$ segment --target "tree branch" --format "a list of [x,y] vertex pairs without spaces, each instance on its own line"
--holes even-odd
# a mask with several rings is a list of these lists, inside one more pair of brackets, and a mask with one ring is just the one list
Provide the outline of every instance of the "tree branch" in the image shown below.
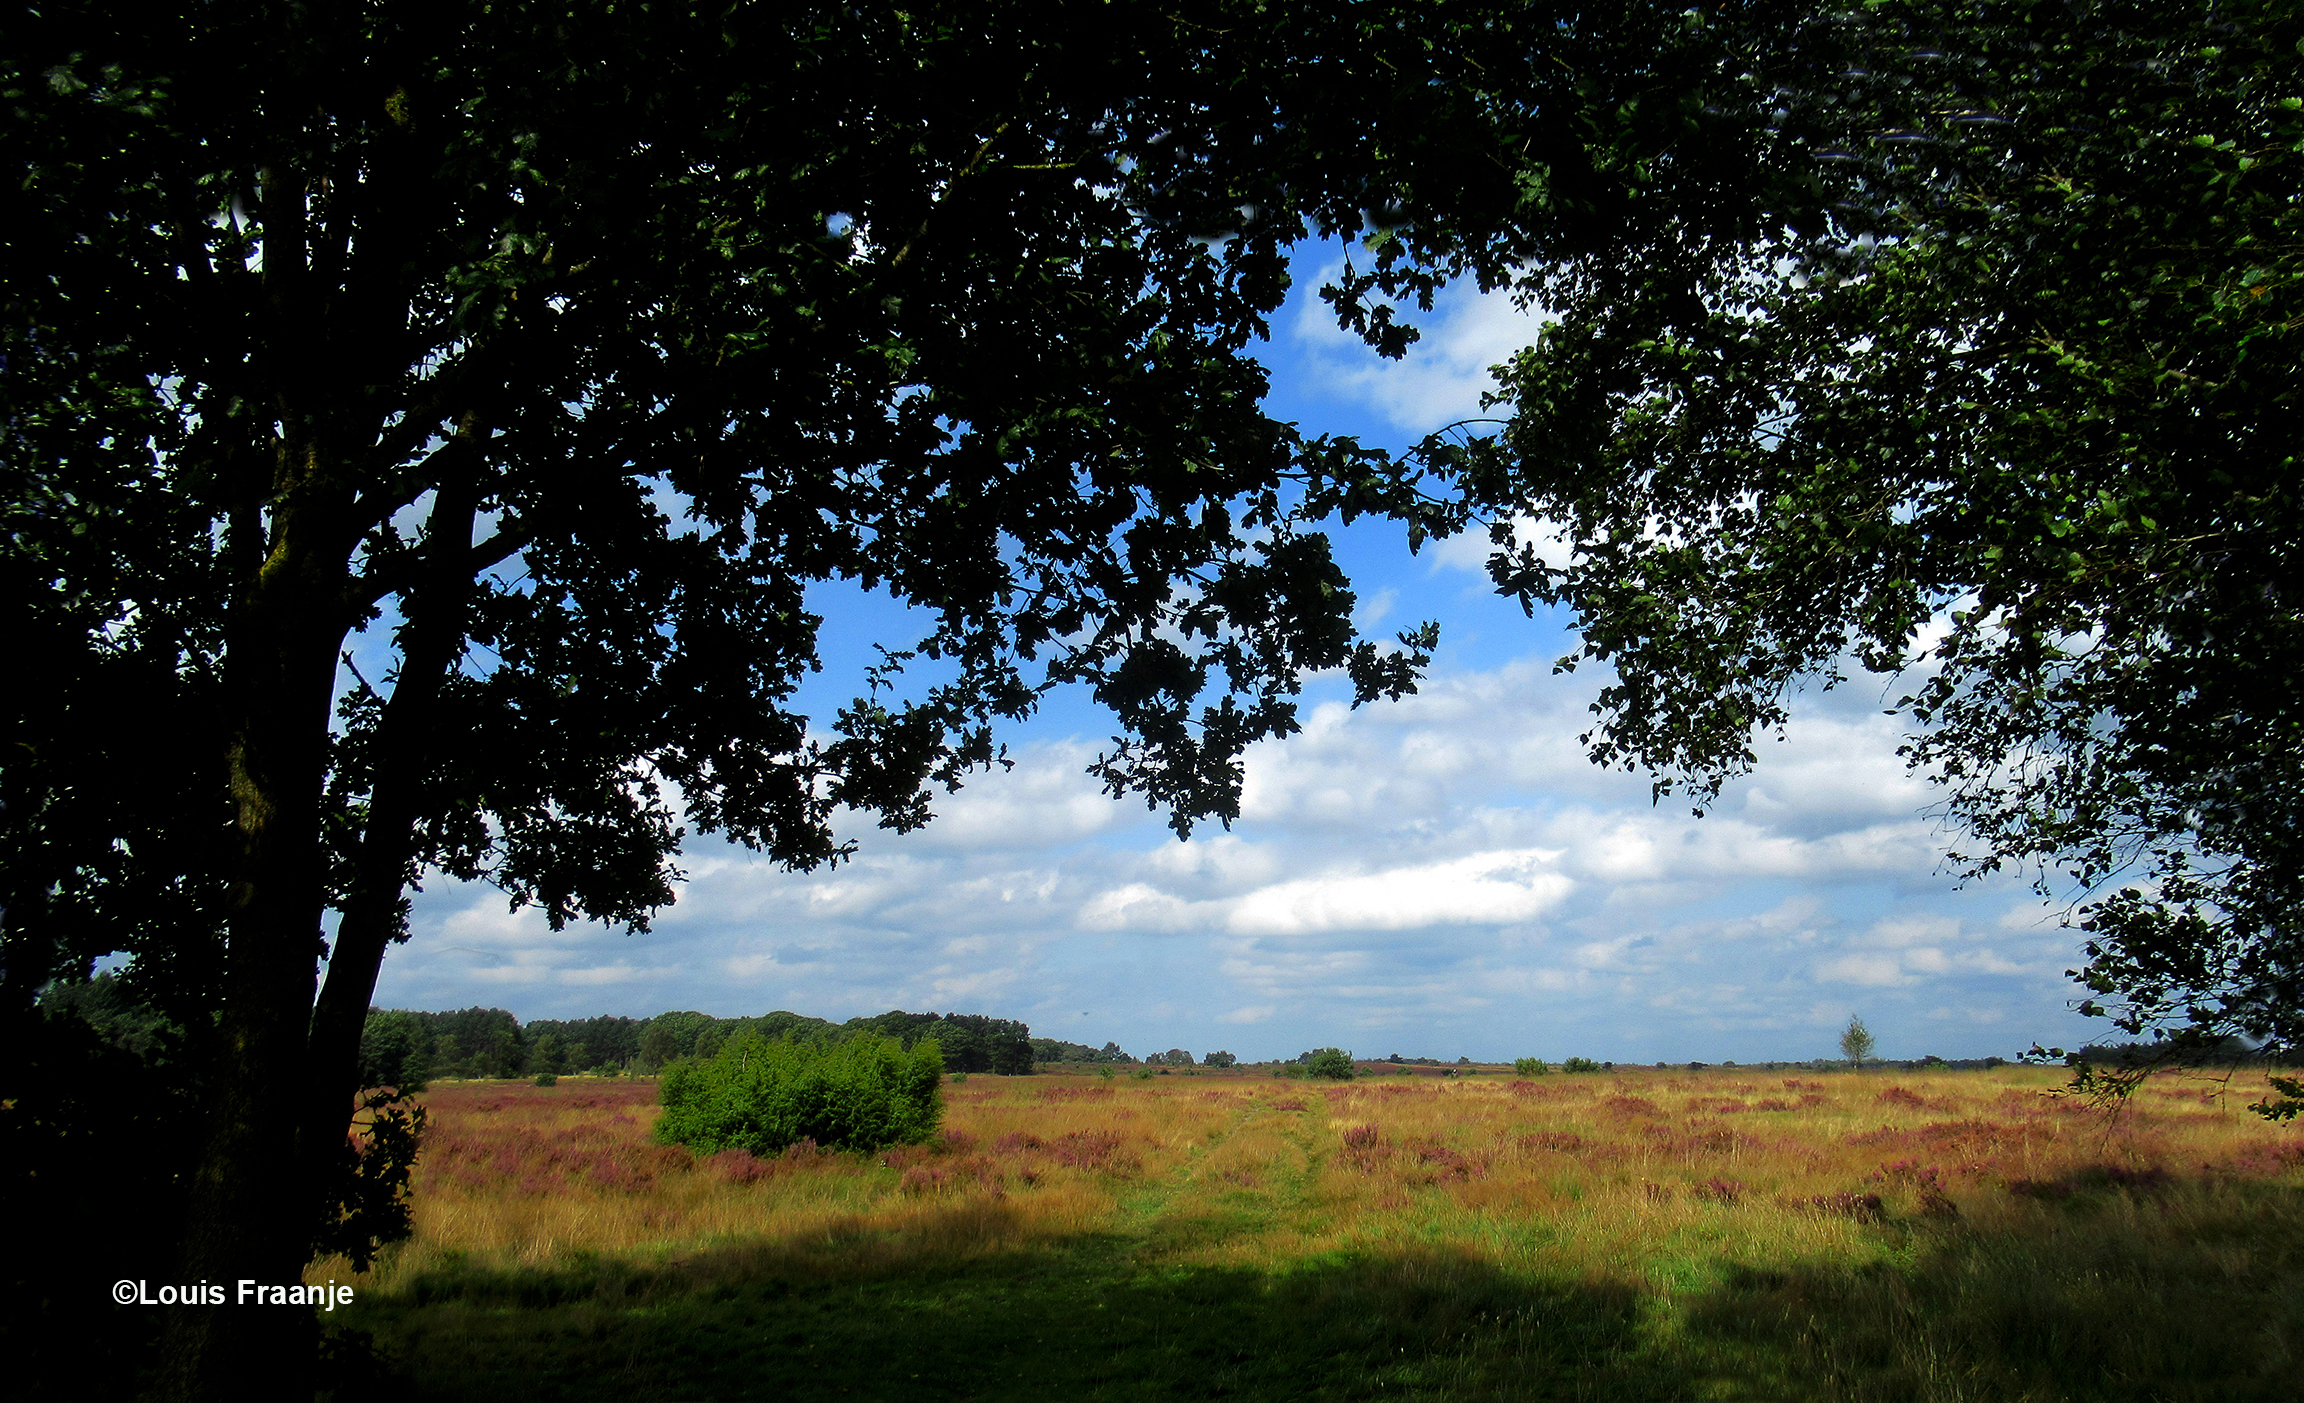
[[[951,199],[961,183],[978,169],[1001,136],[1005,134],[1010,124],[1004,120],[980,145],[972,157],[945,185],[945,199]],[[908,260],[915,248],[927,235],[934,219],[936,206],[932,206],[914,233],[890,260],[890,268],[901,268]]]
[[[391,561],[355,579],[347,592],[347,604],[357,612],[372,607],[386,598],[405,591],[429,573],[442,571],[449,567],[413,553]],[[509,522],[488,539],[473,546],[464,554],[461,574],[467,580],[513,556],[533,542],[534,534],[524,523]]]

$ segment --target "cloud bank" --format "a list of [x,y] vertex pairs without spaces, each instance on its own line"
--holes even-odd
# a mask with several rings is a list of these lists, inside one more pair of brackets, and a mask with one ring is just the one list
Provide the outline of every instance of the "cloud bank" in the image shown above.
[[1644,778],[1592,769],[1577,743],[1592,682],[1530,661],[1443,676],[1398,705],[1314,707],[1301,735],[1251,752],[1241,821],[1180,844],[1139,804],[1106,799],[1083,772],[1096,746],[1070,737],[1024,746],[1015,770],[983,778],[946,802],[930,828],[901,838],[865,830],[859,858],[835,871],[793,875],[733,847],[695,848],[680,900],[642,937],[586,927],[553,933],[488,890],[442,884],[418,899],[415,939],[388,960],[379,1002],[432,1007],[493,1002],[530,1017],[695,1007],[726,1015],[785,1007],[837,1018],[899,1006],[1023,1017],[1041,1034],[1143,1049],[1223,1047],[1252,1058],[1338,1043],[1367,1055],[1588,1056],[1637,1061],[1824,1056],[1851,1011],[1863,1014],[1889,1055],[2011,1055],[2036,1037],[2074,1035],[2063,978],[2075,942],[2018,883],[1993,881],[1956,891],[1939,858],[1946,837],[1924,814],[1931,790],[1901,768],[1892,720],[1838,692],[1804,703],[1788,736],[1703,819],[1651,802]]
[[[1365,1054],[1719,1061],[1829,1056],[1850,1013],[1864,1015],[1888,1056],[2013,1054],[2035,1039],[2072,1043],[2100,1030],[2068,1013],[2076,941],[2020,882],[1999,879],[1956,890],[1940,859],[1947,837],[1924,815],[1935,794],[1894,755],[1900,734],[1860,684],[1804,700],[1786,737],[1702,819],[1651,798],[1645,777],[1594,770],[1578,742],[1598,676],[1552,674],[1559,620],[1530,621],[1488,591],[1485,537],[1475,531],[1407,557],[1395,528],[1369,522],[1333,533],[1356,585],[1362,628],[1441,616],[1449,638],[1422,693],[1394,705],[1311,705],[1300,734],[1248,755],[1241,820],[1180,845],[1139,802],[1109,800],[1085,774],[1106,722],[1074,698],[1010,741],[1020,763],[941,802],[935,823],[900,838],[863,826],[859,858],[833,872],[788,874],[737,848],[692,843],[681,898],[641,937],[586,927],[557,933],[487,890],[439,883],[416,900],[414,938],[386,961],[379,1002],[425,1008],[497,1003],[527,1017],[695,1008],[726,1015],[786,1008],[837,1018],[901,1007],[1022,1017],[1040,1034],[1144,1050],[1224,1048],[1254,1059],[1335,1043]],[[1539,323],[1504,296],[1445,289],[1405,361],[1386,363],[1337,327],[1316,294],[1333,248],[1309,252],[1265,356],[1274,373],[1273,413],[1398,447],[1478,410],[1493,366],[1533,339]],[[828,589],[828,678],[852,679],[872,636],[908,636],[900,605]]]

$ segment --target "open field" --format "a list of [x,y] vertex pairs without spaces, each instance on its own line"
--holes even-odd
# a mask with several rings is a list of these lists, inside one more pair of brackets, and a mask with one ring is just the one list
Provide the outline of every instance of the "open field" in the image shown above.
[[2181,1400],[2294,1398],[2304,1317],[2304,1136],[2247,1113],[2263,1078],[2167,1074],[2115,1120],[2043,1094],[2063,1073],[2010,1067],[1990,1072],[1778,1075],[1727,1069],[1318,1084],[1244,1076],[974,1078],[949,1088],[945,1135],[936,1144],[878,1155],[693,1156],[649,1143],[653,1085],[566,1079],[554,1088],[483,1082],[436,1088],[417,1201],[418,1237],[376,1268],[340,1321],[370,1332],[420,1397],[447,1399],[1138,1399],[1169,1398]]

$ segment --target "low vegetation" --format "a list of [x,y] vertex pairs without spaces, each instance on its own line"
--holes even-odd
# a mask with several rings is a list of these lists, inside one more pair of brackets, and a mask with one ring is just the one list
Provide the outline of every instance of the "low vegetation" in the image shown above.
[[[2247,1111],[2266,1091],[2261,1074],[2156,1076],[2115,1120],[2049,1092],[2062,1072],[2009,1066],[1990,1071],[1772,1074],[1638,1070],[1540,1079],[1491,1074],[1324,1083],[1231,1072],[1149,1079],[979,1076],[947,1090],[942,1132],[924,1143],[858,1155],[799,1140],[776,1154],[659,1144],[654,1087],[632,1081],[441,1085],[426,1095],[434,1126],[417,1174],[416,1236],[364,1276],[340,1327],[368,1331],[408,1391],[425,1398],[1340,1399],[2270,1400],[2291,1397],[2304,1305],[2304,1139]],[[339,1261],[312,1277],[351,1279]]]
[[942,1111],[940,1087],[945,1069],[939,1043],[925,1040],[908,1048],[893,1038],[861,1035],[834,1042],[767,1040],[748,1030],[727,1041],[711,1059],[676,1062],[665,1070],[659,1086],[660,1115],[653,1128],[656,1140],[708,1154],[729,1150],[755,1155],[780,1152],[803,1141],[833,1149],[866,1151],[926,1141],[937,1129]]
[[1352,1081],[1358,1074],[1357,1064],[1351,1053],[1340,1048],[1328,1047],[1305,1052],[1291,1062],[1278,1065],[1277,1074],[1283,1078],[1305,1078],[1335,1081]]

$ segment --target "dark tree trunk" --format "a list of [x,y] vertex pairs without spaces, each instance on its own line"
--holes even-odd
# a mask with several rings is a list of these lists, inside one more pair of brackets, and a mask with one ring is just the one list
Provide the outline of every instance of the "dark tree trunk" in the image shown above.
[[[400,928],[403,890],[423,811],[430,742],[441,691],[461,655],[471,580],[468,559],[477,504],[474,473],[460,471],[441,485],[427,529],[427,568],[423,581],[402,595],[408,619],[401,635],[402,662],[378,726],[381,752],[353,879],[311,1025],[302,1138],[306,1182],[318,1208],[323,1210],[347,1127],[347,1108],[360,1083],[359,1046],[384,954]],[[464,430],[468,453],[477,430]]]
[[319,825],[333,683],[346,626],[343,512],[349,496],[312,471],[318,450],[298,444],[299,463],[281,469],[289,489],[274,498],[268,548],[235,600],[227,643],[228,762],[239,850],[228,909],[224,1004],[209,1075],[206,1137],[190,1187],[178,1282],[221,1285],[230,1304],[172,1308],[163,1330],[161,1395],[171,1399],[311,1398],[316,1324],[307,1309],[236,1304],[237,1282],[287,1286],[300,1281],[312,1238],[298,1147],[323,903]]
[[[329,695],[340,633],[317,627],[278,640],[261,663],[266,676],[245,716],[231,755],[243,868],[233,894],[223,1012],[212,1075],[207,1138],[191,1190],[181,1279],[234,1285],[243,1278],[274,1286],[295,1284],[308,1255],[310,1224],[286,1206],[302,1201],[297,1173],[298,1114],[320,937],[321,896],[317,824]],[[262,1380],[277,1381],[280,1396],[309,1396],[307,1337],[313,1327],[308,1312],[230,1305],[180,1309],[171,1316],[165,1342],[169,1394],[190,1399],[270,1395]]]

